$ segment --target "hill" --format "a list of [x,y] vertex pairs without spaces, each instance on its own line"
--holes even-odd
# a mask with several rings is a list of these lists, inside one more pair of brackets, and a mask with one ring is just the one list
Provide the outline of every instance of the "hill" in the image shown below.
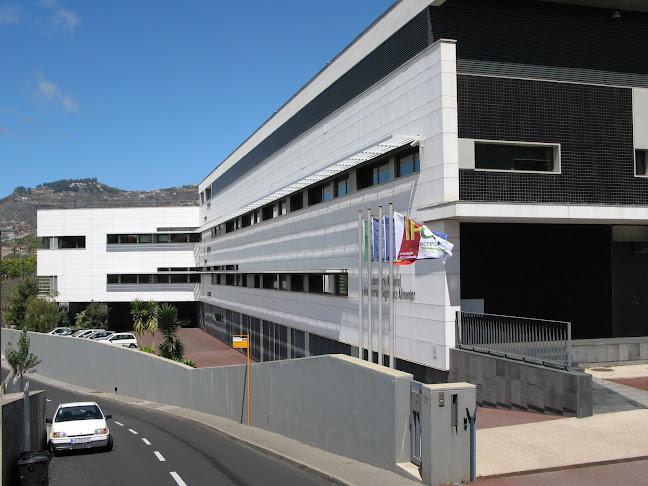
[[60,209],[110,207],[129,207],[138,206],[142,207],[161,206],[193,206],[198,204],[198,194],[196,186],[186,186],[148,191],[128,191],[115,188],[98,182],[96,178],[89,179],[74,179],[62,180],[41,184],[33,188],[17,187],[12,194],[0,201],[0,227],[15,229],[12,239],[22,237],[28,234],[36,232],[36,215],[38,209]]

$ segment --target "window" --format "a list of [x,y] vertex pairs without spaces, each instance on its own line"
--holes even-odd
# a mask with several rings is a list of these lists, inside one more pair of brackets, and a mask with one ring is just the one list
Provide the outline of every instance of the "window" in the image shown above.
[[397,159],[398,161],[397,165],[398,177],[401,177],[415,173],[420,171],[420,160],[418,151],[411,153],[407,154],[399,155]]
[[205,196],[206,200],[207,200],[211,199],[212,195],[211,197],[212,192],[211,187],[209,187],[205,189]]
[[330,183],[326,183],[315,186],[309,189],[308,194],[308,202],[309,206],[323,202],[331,200],[333,196],[331,185]]
[[475,146],[475,169],[527,171],[546,172],[557,172],[558,170],[556,159],[557,146],[547,145],[520,144],[481,143],[476,141]]
[[235,224],[233,219],[232,221],[230,221],[226,222],[225,228],[225,232],[228,233],[233,232],[235,229]]
[[300,274],[295,274],[297,275],[291,275],[290,283],[291,289],[291,291],[299,292],[303,292],[304,290],[304,276]]
[[243,228],[250,226],[252,224],[251,215],[252,217],[251,213],[250,213],[243,215],[241,220],[241,224]]
[[152,235],[148,234],[144,235],[144,234],[140,235],[139,236],[139,243],[151,243],[152,241]]
[[303,208],[303,192],[299,192],[298,194],[295,194],[290,197],[290,209],[291,211],[295,211]]
[[635,168],[637,176],[648,176],[647,163],[647,156],[648,150],[635,150]]
[[85,236],[62,236],[58,238],[58,249],[81,248],[86,248]]
[[262,209],[262,219],[263,221],[271,219],[274,217],[273,210],[273,205],[268,205]]
[[283,199],[278,202],[279,214],[279,215],[283,215],[287,213],[287,204],[286,199]]
[[52,238],[50,237],[43,237],[42,242],[42,249],[50,249],[51,247],[51,242]]
[[204,204],[205,200],[205,194],[203,190],[200,194],[200,200],[201,204]]
[[379,163],[362,168],[357,170],[358,185],[358,189],[362,189],[386,182],[388,182],[391,178],[389,164],[389,160],[385,159]]
[[348,173],[342,177],[335,180],[334,185],[335,183],[335,197],[339,197],[350,193],[349,178]]

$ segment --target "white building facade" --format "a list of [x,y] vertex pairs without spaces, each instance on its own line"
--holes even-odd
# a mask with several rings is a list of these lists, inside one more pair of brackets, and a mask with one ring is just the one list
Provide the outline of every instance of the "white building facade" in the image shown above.
[[[37,219],[38,236],[43,238],[43,249],[38,250],[38,275],[44,290],[56,291],[57,301],[70,305],[71,312],[82,310],[84,305],[92,301],[109,303],[115,309],[120,302],[126,306],[135,299],[180,303],[194,303],[200,276],[196,275],[194,251],[200,236],[196,233],[198,217],[198,207],[156,208],[142,208],[39,210]],[[118,328],[117,316],[110,321]]]

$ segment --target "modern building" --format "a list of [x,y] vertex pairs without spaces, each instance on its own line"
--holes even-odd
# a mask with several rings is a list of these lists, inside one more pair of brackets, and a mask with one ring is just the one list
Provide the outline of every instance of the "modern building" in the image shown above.
[[194,250],[201,235],[197,233],[198,207],[140,208],[45,210],[38,211],[37,228],[38,236],[43,238],[43,249],[38,251],[38,274],[42,292],[54,291],[59,302],[68,306],[72,316],[83,309],[91,301],[108,303],[110,307],[109,323],[116,329],[132,327],[129,311],[130,302],[136,298],[146,301],[172,302],[179,307],[179,312],[186,317],[192,317],[200,278],[195,267]]
[[[200,268],[201,282],[196,294],[200,327],[228,342],[233,334],[251,333],[253,357],[261,361],[336,352],[358,355],[358,344],[367,349],[369,303],[364,297],[361,342],[359,294],[378,295],[378,278],[359,280],[358,212],[393,204],[396,210],[447,235],[456,248],[446,264],[433,259],[396,268],[395,345],[396,367],[430,378],[449,369],[449,351],[455,344],[455,315],[462,307],[487,313],[569,321],[575,338],[645,335],[648,304],[648,212],[648,59],[645,55],[648,5],[632,0],[400,0],[375,21],[201,182],[198,224],[201,237],[192,262],[182,266]],[[388,299],[371,303],[374,353],[379,350],[378,315],[383,310],[383,351],[388,352]]]

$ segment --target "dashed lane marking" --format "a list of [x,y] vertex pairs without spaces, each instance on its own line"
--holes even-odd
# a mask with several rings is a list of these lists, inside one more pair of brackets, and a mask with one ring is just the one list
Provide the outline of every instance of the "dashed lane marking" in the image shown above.
[[159,451],[154,451],[154,453],[160,462],[165,462],[166,460]]
[[115,424],[120,426],[124,426],[124,424],[120,423],[122,422],[114,421]]
[[128,429],[132,434],[137,435],[138,435],[138,431],[137,433],[136,431],[132,429]]
[[147,445],[151,445],[151,442],[146,439],[147,438],[142,438],[142,441]]
[[176,472],[170,472],[171,475],[178,485],[179,486],[188,486]]

